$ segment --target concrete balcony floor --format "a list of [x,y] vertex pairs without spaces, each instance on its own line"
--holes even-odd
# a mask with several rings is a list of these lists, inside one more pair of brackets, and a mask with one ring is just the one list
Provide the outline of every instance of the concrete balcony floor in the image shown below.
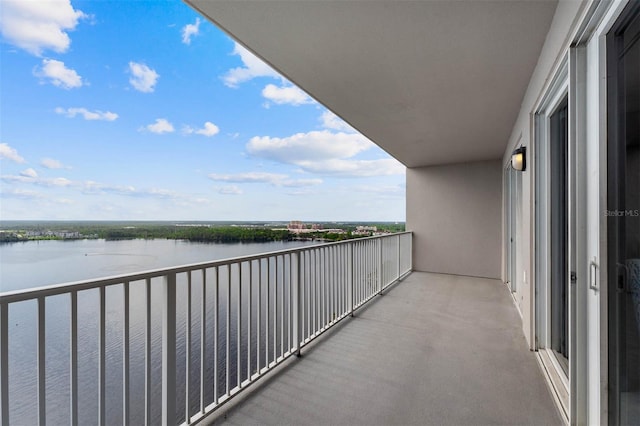
[[302,351],[302,358],[293,358],[272,374],[215,414],[209,424],[248,425],[252,424],[291,425],[409,425],[488,425],[563,424],[533,353],[528,350],[521,328],[521,321],[507,288],[498,280],[414,272],[375,300]]

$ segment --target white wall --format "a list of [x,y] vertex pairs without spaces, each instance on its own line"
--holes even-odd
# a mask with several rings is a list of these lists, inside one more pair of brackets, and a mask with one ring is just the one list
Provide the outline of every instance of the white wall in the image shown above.
[[413,250],[413,270],[494,278],[499,279],[501,275],[502,191],[502,169],[500,160],[433,166],[407,169],[407,230],[414,231]]

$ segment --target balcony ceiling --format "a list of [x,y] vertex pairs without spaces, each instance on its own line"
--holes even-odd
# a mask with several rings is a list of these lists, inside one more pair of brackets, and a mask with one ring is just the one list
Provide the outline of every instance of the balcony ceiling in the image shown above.
[[185,0],[238,41],[408,167],[494,159],[501,158],[521,106],[521,102],[547,33],[557,4],[555,0],[518,0],[496,1],[463,0],[433,1],[285,1]]

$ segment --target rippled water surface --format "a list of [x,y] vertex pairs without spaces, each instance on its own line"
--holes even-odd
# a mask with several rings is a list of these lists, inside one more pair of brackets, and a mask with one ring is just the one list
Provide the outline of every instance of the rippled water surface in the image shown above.
[[[201,262],[286,249],[309,244],[301,242],[282,242],[239,244],[207,244],[170,240],[129,240],[123,241],[79,240],[75,241],[35,241],[0,245],[0,288],[3,292]],[[12,424],[37,424],[37,303],[30,301],[12,305],[9,312],[10,414]],[[70,300],[68,294],[46,298],[46,410],[48,424],[69,424]],[[97,424],[97,407],[99,306],[98,289],[78,292],[78,326],[79,416],[80,424]],[[122,310],[123,290],[121,285],[106,289],[106,402],[107,424],[122,424]],[[144,282],[132,282],[131,287],[130,324],[131,424],[141,424],[144,420],[144,345],[146,329],[145,292]],[[158,282],[154,282],[151,298],[152,305],[151,402],[153,424],[160,421],[161,329],[161,301]],[[186,283],[179,279],[177,296],[178,310],[178,374],[182,401],[178,401],[184,408]],[[194,309],[191,363],[199,366],[200,317],[198,309]],[[192,392],[190,405],[198,410],[200,381],[198,372],[192,374],[192,388],[199,390]],[[195,306],[202,299],[200,274],[194,274],[192,300]],[[204,399],[212,399],[213,390],[207,381]],[[223,288],[217,299],[223,305],[228,295]],[[205,364],[212,365],[211,350],[207,349]],[[204,378],[212,383],[213,372],[209,369]],[[230,351],[234,355],[238,346],[231,340]],[[212,312],[208,311],[206,323],[213,323]],[[208,330],[207,342],[212,342],[213,331]],[[205,295],[211,305],[212,292]],[[231,294],[232,303],[237,303],[236,296]],[[232,316],[231,328],[236,327]],[[257,299],[266,296],[258,293]],[[263,332],[261,339],[267,339]]]

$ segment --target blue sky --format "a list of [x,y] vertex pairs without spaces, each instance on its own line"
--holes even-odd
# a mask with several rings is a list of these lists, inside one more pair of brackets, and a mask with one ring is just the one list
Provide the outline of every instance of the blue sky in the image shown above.
[[54,1],[2,0],[0,60],[0,218],[7,220],[23,219],[70,220],[209,220],[405,221],[405,170],[402,165],[291,84],[180,1]]

